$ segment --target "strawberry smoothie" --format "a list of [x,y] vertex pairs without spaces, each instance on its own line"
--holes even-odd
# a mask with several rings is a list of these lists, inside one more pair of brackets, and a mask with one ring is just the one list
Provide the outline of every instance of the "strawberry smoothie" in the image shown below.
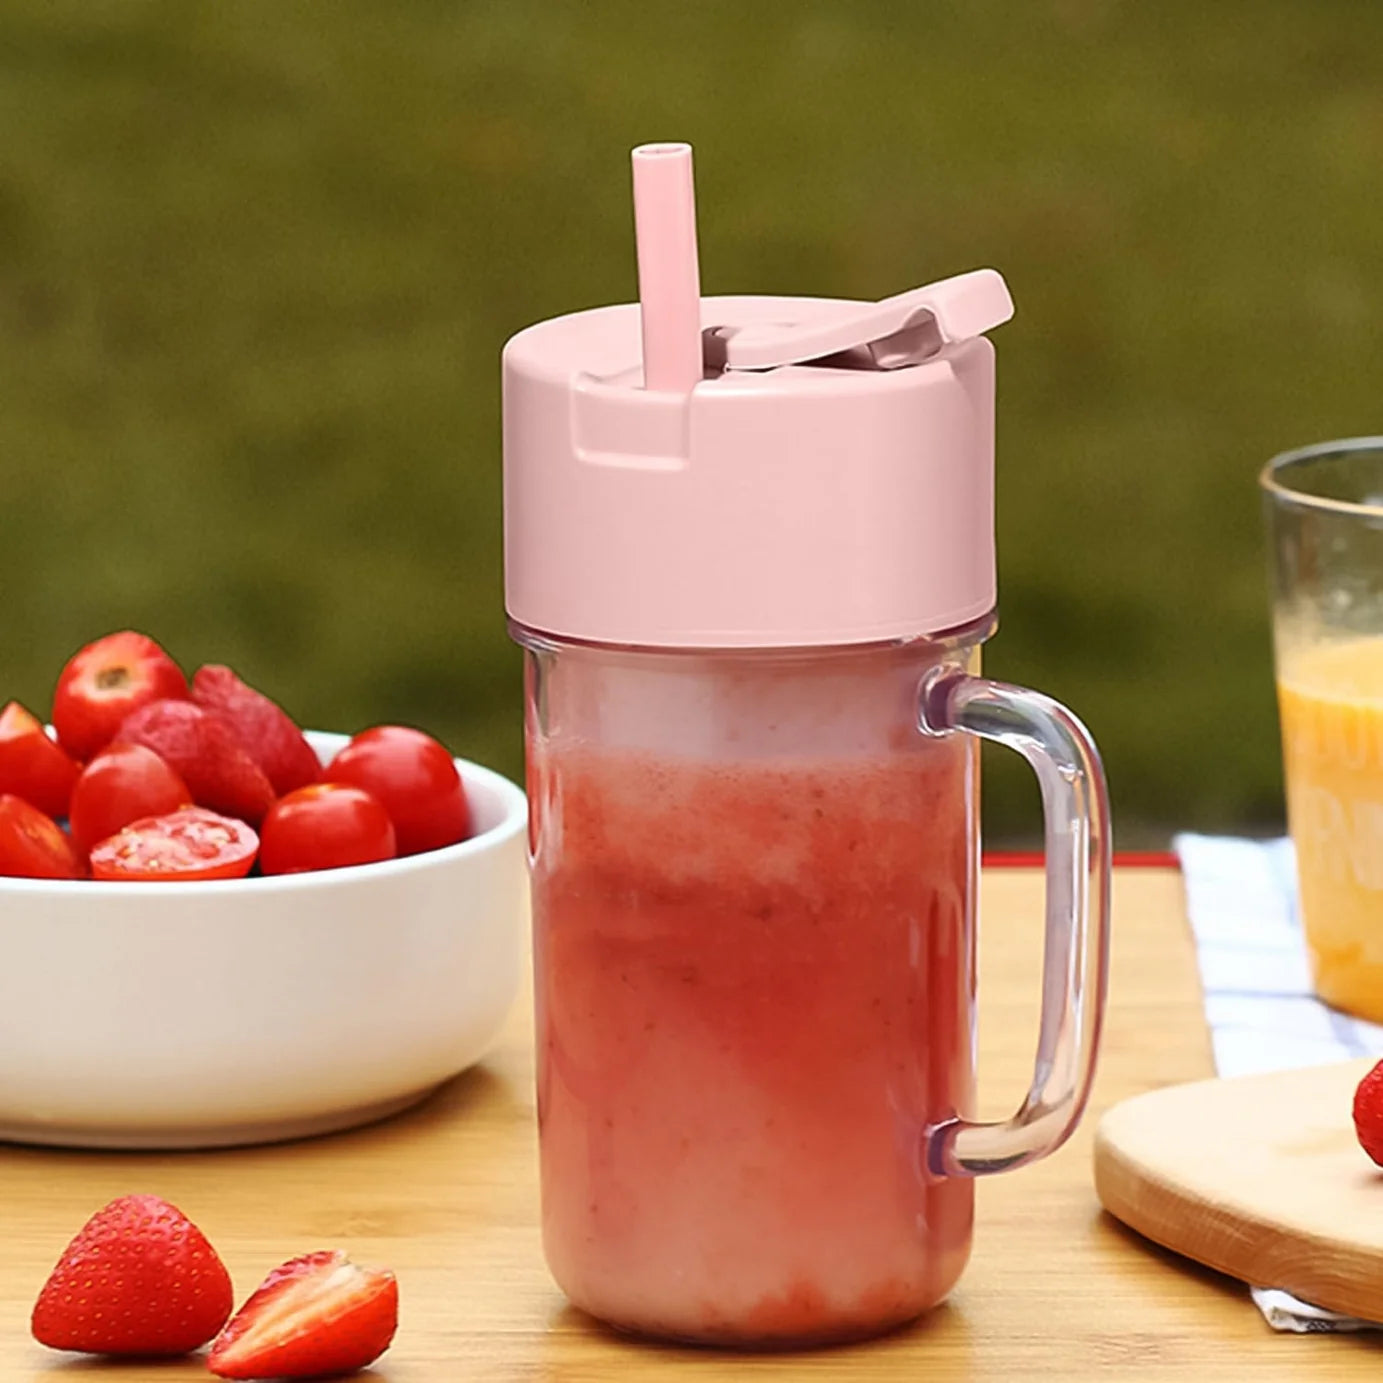
[[893,742],[850,754],[698,756],[529,732],[544,1241],[552,1272],[574,1304],[624,1329],[693,1341],[771,1347],[868,1336],[913,1318],[947,1295],[969,1255],[972,1184],[932,1177],[923,1165],[926,1129],[971,1107],[973,965],[970,909],[977,761],[972,741],[926,739],[890,714]]

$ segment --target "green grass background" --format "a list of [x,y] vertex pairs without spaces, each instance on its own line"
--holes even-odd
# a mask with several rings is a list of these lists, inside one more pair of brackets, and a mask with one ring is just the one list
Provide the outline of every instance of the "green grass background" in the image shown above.
[[[497,359],[504,338],[533,319],[633,295],[627,149],[641,140],[685,138],[696,144],[705,288],[877,296],[983,263],[1007,274],[1019,315],[998,333],[1001,625],[987,667],[1067,699],[1092,725],[1107,759],[1124,844],[1156,840],[1177,826],[1266,828],[1281,816],[1256,469],[1288,445],[1381,429],[1377,329],[1383,273],[1383,87],[1377,80],[1383,9],[1362,0],[1232,0],[1135,6],[1089,0],[611,3],[439,0],[5,0],[0,23],[0,692],[44,708],[59,664],[79,643],[118,626],[148,629],[185,663],[228,660],[311,725],[349,729],[386,718],[417,722],[512,774],[520,768],[518,662],[502,627]],[[1021,764],[987,765],[990,836],[1020,840],[1035,828],[1035,798]]]

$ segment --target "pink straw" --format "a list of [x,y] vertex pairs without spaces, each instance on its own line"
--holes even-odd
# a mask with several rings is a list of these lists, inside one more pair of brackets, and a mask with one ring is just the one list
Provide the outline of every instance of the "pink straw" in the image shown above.
[[645,144],[632,150],[633,185],[638,273],[642,319],[644,386],[650,390],[687,392],[703,378],[700,308],[700,291],[691,146],[685,143]]

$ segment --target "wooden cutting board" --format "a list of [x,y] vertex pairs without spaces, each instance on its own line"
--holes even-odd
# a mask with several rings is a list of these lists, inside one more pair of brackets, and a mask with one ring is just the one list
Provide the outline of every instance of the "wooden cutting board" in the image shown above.
[[1108,1110],[1098,1126],[1094,1157],[1097,1194],[1108,1212],[1156,1243],[1254,1285],[1280,1287],[1313,1304],[1367,1319],[1383,1322],[1383,1174],[1358,1147],[1350,1114],[1355,1086],[1373,1062],[1363,1061],[1170,1087],[1128,1099]]

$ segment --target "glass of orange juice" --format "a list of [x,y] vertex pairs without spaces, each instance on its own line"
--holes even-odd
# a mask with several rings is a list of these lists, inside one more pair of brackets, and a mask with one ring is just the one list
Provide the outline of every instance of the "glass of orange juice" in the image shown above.
[[1326,443],[1277,456],[1261,472],[1270,538],[1276,672],[1290,829],[1296,850],[1300,911],[1318,995],[1337,1008],[1383,1023],[1383,436]]

